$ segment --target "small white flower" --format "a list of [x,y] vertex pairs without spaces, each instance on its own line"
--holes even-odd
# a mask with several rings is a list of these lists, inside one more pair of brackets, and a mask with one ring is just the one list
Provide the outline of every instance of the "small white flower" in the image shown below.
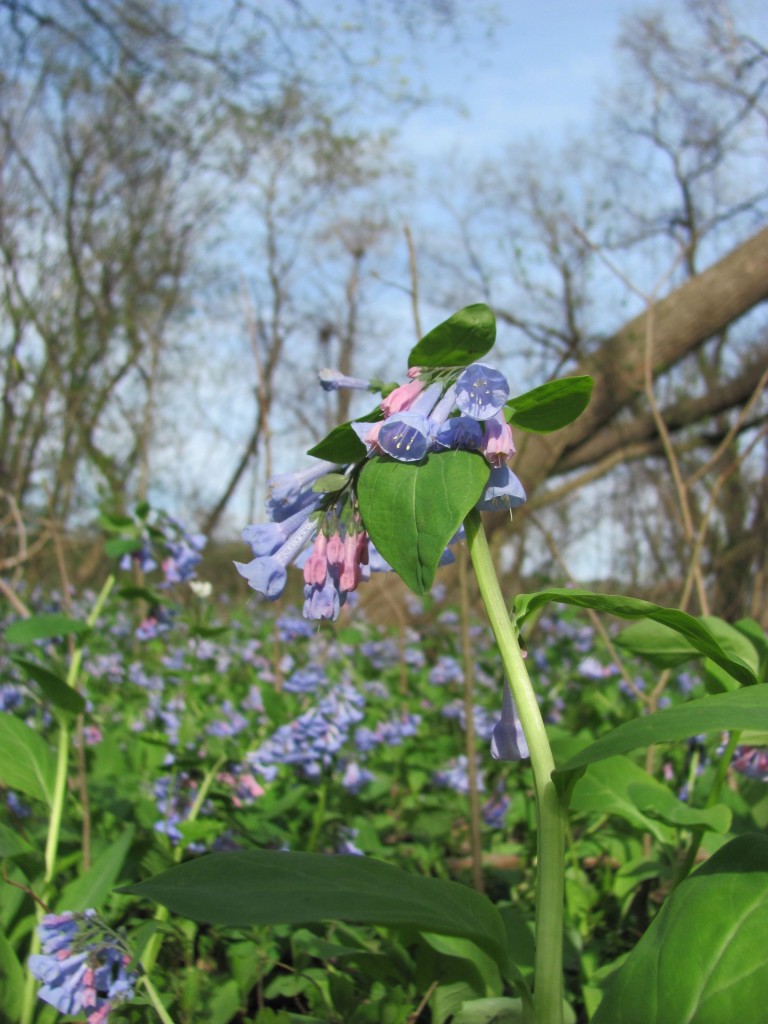
[[197,580],[191,580],[189,583],[189,587],[198,598],[205,599],[211,596],[213,588],[212,585],[209,581]]

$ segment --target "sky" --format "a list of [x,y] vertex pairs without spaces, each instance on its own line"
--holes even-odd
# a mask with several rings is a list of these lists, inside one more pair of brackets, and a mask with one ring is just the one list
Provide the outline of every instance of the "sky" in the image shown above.
[[457,149],[468,154],[485,153],[504,141],[533,138],[557,144],[569,131],[587,127],[601,89],[613,76],[615,65],[615,44],[623,16],[639,6],[631,0],[591,0],[588,4],[575,0],[514,0],[499,5],[503,15],[487,41],[470,40],[463,58],[449,39],[438,39],[424,54],[423,74],[426,85],[435,96],[453,95],[464,107],[463,116],[454,109],[429,107],[411,116],[403,134],[403,148],[413,156],[427,156],[441,149]]
[[[504,15],[492,24],[485,18],[474,22],[468,12],[488,10],[491,0],[459,0],[461,41],[457,47],[456,26],[431,31],[409,47],[405,34],[389,36],[387,53],[400,44],[403,56],[398,69],[404,80],[424,89],[434,100],[407,116],[401,128],[396,149],[408,162],[420,166],[427,181],[442,154],[466,155],[467,159],[488,158],[512,143],[530,138],[557,146],[569,133],[582,134],[589,126],[601,86],[615,77],[615,43],[622,15],[636,8],[632,0],[593,0],[587,5],[576,0],[496,1]],[[412,330],[409,300],[402,288],[384,291],[385,315],[408,336]],[[303,446],[292,452],[276,452],[275,472],[291,471],[304,465]],[[427,295],[422,294],[420,302],[424,332],[445,318],[445,310],[431,307]],[[241,485],[228,513],[234,519],[246,498],[247,488]],[[383,58],[382,71],[391,72],[392,65]],[[250,407],[251,388],[243,399]],[[392,17],[391,26],[401,24]],[[222,475],[230,470],[222,465]]]

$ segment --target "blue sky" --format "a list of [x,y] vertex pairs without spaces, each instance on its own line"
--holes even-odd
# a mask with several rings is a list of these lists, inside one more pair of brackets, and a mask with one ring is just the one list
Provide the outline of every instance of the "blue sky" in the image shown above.
[[470,40],[463,58],[446,38],[422,50],[424,79],[435,96],[448,95],[464,104],[464,116],[451,109],[431,107],[412,116],[404,132],[404,147],[416,157],[444,148],[457,148],[470,154],[487,153],[498,145],[533,137],[557,144],[569,129],[582,130],[589,122],[600,90],[613,79],[616,65],[615,43],[623,16],[639,6],[631,0],[543,0],[537,3],[518,0],[500,4],[502,18],[486,41]]

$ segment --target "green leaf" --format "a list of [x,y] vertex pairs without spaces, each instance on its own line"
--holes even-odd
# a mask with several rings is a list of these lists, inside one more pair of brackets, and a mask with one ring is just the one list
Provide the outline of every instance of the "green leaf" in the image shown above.
[[336,427],[322,440],[307,451],[308,455],[315,458],[344,465],[358,462],[366,456],[366,447],[348,422]]
[[428,455],[422,463],[413,464],[377,457],[367,462],[358,478],[357,493],[362,517],[371,539],[382,556],[416,594],[426,594],[430,589],[441,557],[449,542],[483,492],[491,469],[478,453],[458,450]]
[[756,683],[756,673],[752,665],[736,653],[730,653],[722,647],[709,628],[700,620],[676,609],[665,608],[644,600],[623,596],[603,595],[579,589],[552,588],[530,594],[519,595],[514,602],[516,623],[522,625],[526,617],[543,605],[551,601],[587,608],[629,619],[647,618],[670,628],[686,639],[699,654],[707,656],[745,685]]
[[506,997],[491,997],[471,1000],[462,1002],[458,1011],[452,1018],[451,1024],[524,1024],[528,1019],[521,999]]
[[734,628],[747,637],[753,645],[758,653],[759,665],[759,671],[758,678],[759,682],[768,682],[768,637],[758,622],[749,618],[743,618],[734,623]]
[[260,850],[208,855],[179,865],[143,882],[122,888],[118,892],[150,898],[193,920],[238,927],[266,924],[307,924],[335,920],[356,923],[412,927],[419,930],[469,938],[492,956],[503,969],[506,956],[505,930],[501,917],[492,903],[484,896],[459,883],[417,875],[367,857],[276,852]]
[[[462,1002],[457,1012],[451,1019],[451,1024],[527,1024],[532,1019],[521,999],[512,997],[491,997]],[[574,1010],[565,1002],[563,1008],[563,1024],[576,1024],[576,1016]]]
[[7,628],[5,632],[5,638],[8,643],[19,644],[29,644],[41,639],[46,639],[71,634],[82,634],[88,631],[89,627],[85,622],[74,620],[61,613],[52,613],[36,615],[17,621]]
[[570,807],[577,811],[617,815],[639,829],[654,834],[659,841],[667,844],[675,839],[671,828],[700,828],[722,834],[730,828],[731,812],[722,804],[707,808],[695,808],[678,799],[666,786],[624,756],[615,756],[598,763],[593,763],[575,785]]
[[34,798],[51,803],[53,791],[56,765],[53,752],[41,736],[19,719],[10,714],[1,714],[0,719],[0,783]]
[[12,946],[4,934],[0,930],[0,1020],[6,1020],[10,1022],[21,1020],[25,991],[25,973]]
[[117,596],[129,600],[142,600],[153,606],[160,605],[168,605],[172,603],[169,598],[147,587],[132,585],[120,587]]
[[105,542],[104,547],[104,552],[109,559],[120,558],[124,555],[136,551],[140,550],[142,545],[140,540],[120,537],[111,539]]
[[338,491],[346,485],[347,481],[347,477],[342,473],[328,473],[314,482],[312,486],[312,490],[317,493],[333,493]]
[[768,836],[750,833],[731,840],[675,889],[629,956],[608,982],[605,995],[592,1020],[592,1024],[717,1024],[738,1020],[739,1024],[764,1024],[768,1002],[768,973],[765,962],[765,949],[768,936]]
[[115,885],[132,843],[135,829],[131,825],[95,859],[88,871],[65,886],[58,896],[57,907],[59,911],[69,910],[81,911],[91,907],[98,907],[102,905]]
[[102,513],[98,516],[97,521],[98,526],[105,531],[116,532],[121,532],[127,529],[134,528],[136,524],[133,518],[127,515],[123,515]]
[[529,432],[546,433],[560,429],[577,419],[588,405],[590,400],[594,382],[590,376],[578,376],[551,381],[509,401],[505,408],[506,419],[511,425]]
[[35,662],[13,655],[12,659],[24,672],[28,677],[36,682],[49,702],[59,709],[75,714],[79,714],[85,711],[86,703],[82,695],[68,685],[62,677]]
[[580,751],[552,774],[560,792],[565,791],[586,766],[613,756],[658,743],[676,741],[701,733],[740,729],[768,729],[768,686],[759,685],[695,700],[623,723]]
[[30,843],[14,830],[5,825],[0,824],[0,858],[11,858],[32,852],[34,848]]
[[477,360],[492,348],[496,337],[495,315],[486,304],[475,304],[463,308],[436,327],[420,340],[409,354],[408,367],[445,367],[464,366]]
[[[503,989],[502,981],[497,962],[478,948],[477,944],[463,937],[422,932],[422,940],[444,958],[453,958],[463,960],[471,967],[467,977],[477,990],[486,994],[500,994]],[[451,972],[450,966],[446,973],[450,978]]]
[[[626,627],[614,640],[620,647],[661,667],[675,667],[687,661],[701,657],[700,649],[677,630],[659,621],[645,620]],[[759,673],[759,655],[753,643],[737,629],[718,617],[702,616],[696,620],[705,626],[723,651],[741,664],[748,666],[755,680]]]

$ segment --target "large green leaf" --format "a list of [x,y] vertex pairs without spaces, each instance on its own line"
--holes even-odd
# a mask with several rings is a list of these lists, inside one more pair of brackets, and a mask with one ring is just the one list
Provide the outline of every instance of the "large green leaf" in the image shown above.
[[223,854],[213,854],[181,864],[145,881],[117,890],[161,902],[174,912],[194,920],[238,927],[266,924],[306,924],[334,920],[356,923],[412,927],[420,930],[472,939],[504,969],[507,954],[503,920],[494,905],[484,896],[459,883],[420,876],[367,857],[266,851],[246,851]]
[[55,776],[55,757],[51,749],[39,734],[35,732],[22,721],[11,714],[0,714],[0,783],[34,798],[51,803]]
[[81,634],[87,632],[89,628],[85,622],[74,620],[61,613],[50,613],[37,615],[18,620],[6,629],[5,638],[8,643],[21,644],[29,644],[41,639],[46,639],[69,634]]
[[766,965],[766,946],[768,942],[768,836],[750,834],[737,837],[719,850],[672,893],[640,941],[608,983],[606,994],[592,1020],[592,1024],[764,1024],[768,1005],[768,969]]
[[24,671],[26,675],[37,683],[47,700],[57,708],[75,714],[79,714],[85,711],[86,703],[83,697],[75,690],[60,676],[35,662],[16,656],[12,656],[12,660]]
[[546,433],[560,429],[572,422],[582,413],[589,403],[593,387],[593,379],[588,376],[578,376],[548,382],[520,396],[510,399],[505,408],[506,419],[511,425],[529,432]]
[[408,366],[431,367],[464,366],[479,359],[491,349],[495,341],[496,333],[495,315],[486,304],[475,304],[463,308],[436,327],[418,342],[409,355]]
[[656,743],[675,741],[702,733],[731,730],[756,729],[768,729],[768,685],[758,685],[695,700],[623,723],[580,751],[554,772],[553,777],[560,792],[566,790],[586,766],[605,759]]
[[723,834],[730,828],[731,814],[727,806],[721,805],[705,808],[695,808],[678,799],[669,788],[624,756],[613,756],[601,762],[593,763],[575,785],[571,802],[572,810],[619,816],[637,828],[651,833],[662,842],[668,843],[674,839],[672,828],[700,828]]
[[517,625],[522,625],[526,617],[543,605],[551,601],[587,608],[629,619],[649,619],[673,630],[688,641],[699,654],[709,657],[743,684],[748,685],[757,682],[753,658],[748,663],[739,655],[725,650],[709,628],[702,621],[679,610],[663,607],[644,600],[624,596],[604,595],[578,589],[552,588],[547,590],[517,596],[514,605]]
[[457,450],[428,455],[422,463],[413,464],[377,457],[366,463],[358,478],[357,493],[362,517],[372,541],[382,556],[416,594],[429,592],[440,559],[448,544],[482,494],[490,472],[489,466],[478,453]]
[[[622,630],[615,642],[624,649],[647,660],[660,667],[674,667],[702,655],[699,648],[677,630],[662,622],[647,619],[635,623]],[[754,644],[743,633],[720,618],[713,616],[702,616],[697,620],[705,626],[725,653],[750,668],[756,680],[760,672],[759,654]]]

